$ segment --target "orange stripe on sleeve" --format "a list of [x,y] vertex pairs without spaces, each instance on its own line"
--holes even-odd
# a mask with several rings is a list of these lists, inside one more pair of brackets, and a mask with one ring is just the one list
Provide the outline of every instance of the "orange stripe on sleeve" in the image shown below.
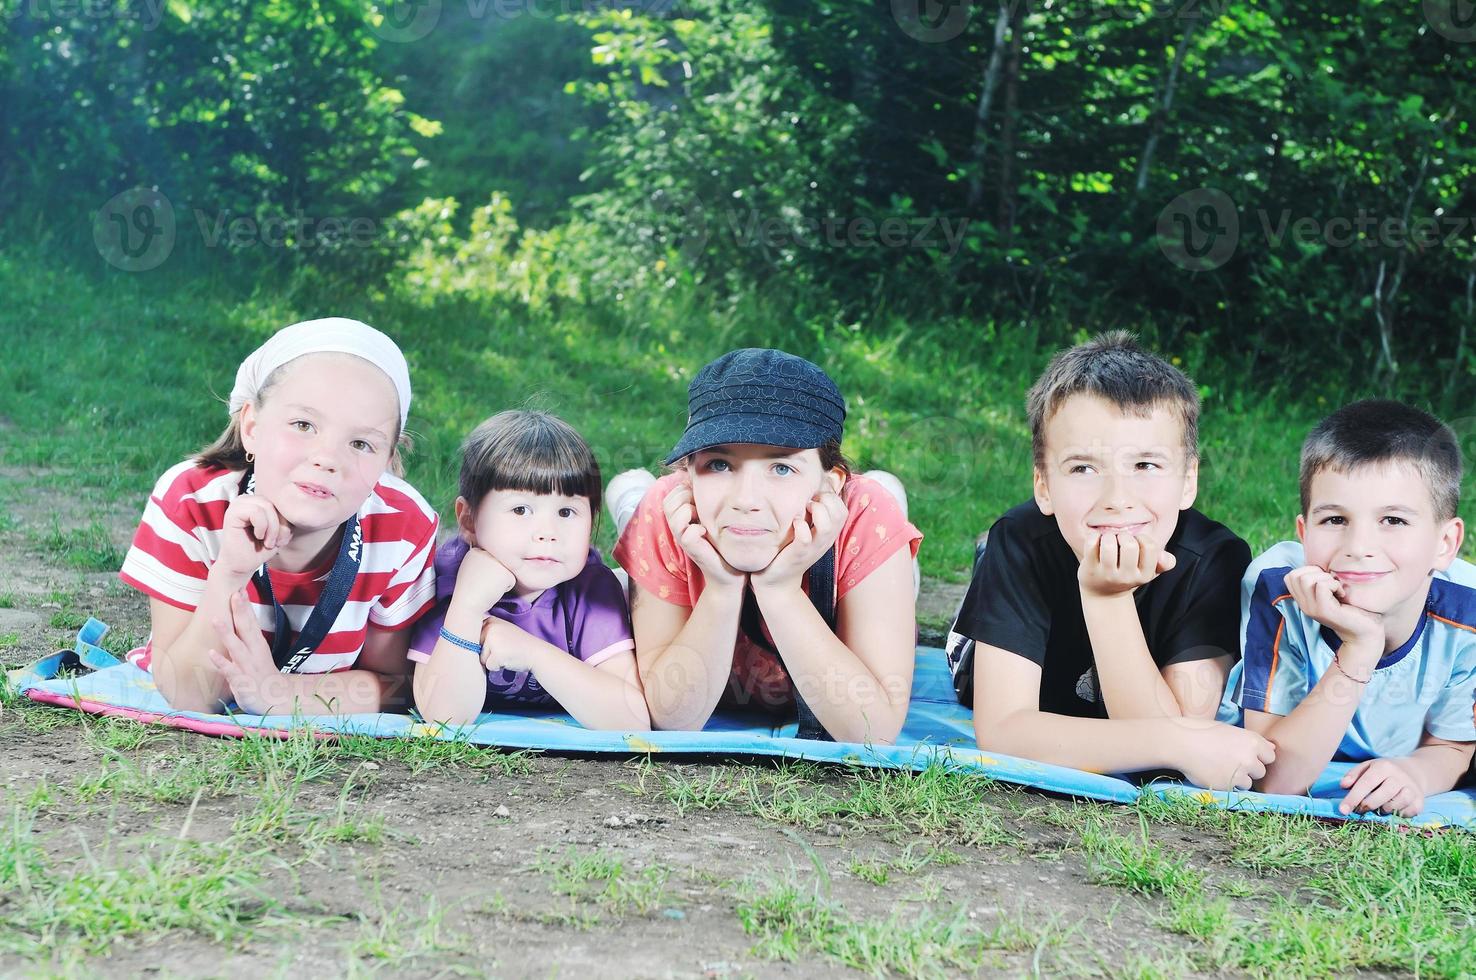
[[1457,622],[1438,615],[1432,612],[1427,614],[1434,619],[1463,630],[1476,632],[1476,627]]
[[1279,656],[1279,648],[1285,626],[1284,618],[1278,626],[1277,632],[1273,644],[1273,654],[1266,684],[1265,697],[1265,710],[1269,710],[1271,695],[1275,674],[1278,666]]

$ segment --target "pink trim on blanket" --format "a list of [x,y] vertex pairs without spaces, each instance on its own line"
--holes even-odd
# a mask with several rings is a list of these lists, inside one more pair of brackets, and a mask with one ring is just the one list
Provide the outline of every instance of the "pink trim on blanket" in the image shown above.
[[[103,716],[126,718],[145,723],[158,724],[208,735],[228,737],[244,737],[252,734],[287,739],[294,733],[290,730],[241,726],[227,722],[212,722],[170,714],[165,714],[121,707],[101,702],[85,700],[74,696],[41,691],[33,688],[24,692],[31,700]],[[331,739],[337,737],[335,732],[313,731],[316,739]]]

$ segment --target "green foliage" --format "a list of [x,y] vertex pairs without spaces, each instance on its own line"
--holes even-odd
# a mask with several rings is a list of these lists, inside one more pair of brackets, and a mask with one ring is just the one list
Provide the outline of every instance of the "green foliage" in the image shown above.
[[645,319],[652,304],[771,316],[763,343],[832,323],[897,340],[900,321],[978,367],[992,365],[1001,325],[1030,354],[1111,325],[1139,329],[1228,400],[1275,384],[1404,394],[1456,414],[1469,399],[1476,358],[1476,149],[1470,127],[1476,44],[1430,5],[1361,0],[1333,9],[1287,3],[831,4],[786,0],[586,5],[584,13],[554,18],[533,4],[510,15],[494,4],[439,4],[435,29],[404,44],[385,39],[384,10],[337,0],[296,3],[201,0],[23,5],[0,23],[1,232],[10,239],[76,246],[66,258],[95,266],[92,217],[122,190],[154,187],[175,206],[175,268],[240,279],[242,264],[289,264],[343,296],[367,285],[415,303],[491,303],[496,315],[566,315],[571,309]]
[[[172,204],[182,249],[230,245],[229,222],[245,218],[260,235],[271,220],[283,229],[282,254],[340,251],[344,240],[316,222],[384,214],[383,203],[418,158],[414,133],[433,134],[435,127],[405,106],[402,93],[385,82],[373,61],[376,41],[363,5],[349,0],[308,0],[302,4],[245,0],[171,0],[166,5],[119,2],[111,4],[25,4],[0,23],[0,98],[9,109],[0,128],[0,152],[8,162],[0,179],[0,208],[22,228],[27,217],[63,241],[90,239],[92,214],[117,194],[139,186],[158,189]],[[292,230],[291,219],[303,213],[311,221]]]
[[[416,170],[417,186],[436,198],[450,198],[470,206],[499,188],[516,207],[518,222],[546,228],[568,216],[570,198],[590,187],[581,178],[589,163],[590,145],[575,138],[578,133],[604,123],[605,106],[580,100],[571,90],[579,79],[596,79],[603,71],[591,62],[589,31],[568,19],[543,16],[557,6],[474,2],[442,3],[436,28],[413,43],[381,45],[375,61],[405,94],[407,104],[435,116],[443,131],[422,148],[424,165]],[[520,16],[498,16],[500,9]]]
[[[608,79],[581,86],[590,98],[614,107],[599,137],[595,169],[610,185],[579,202],[629,253],[602,269],[631,290],[671,287],[685,276],[730,293],[781,281],[801,308],[833,302],[849,315],[874,316],[877,309],[952,309],[1045,323],[1045,340],[1064,342],[1076,326],[1137,326],[1197,367],[1211,348],[1233,376],[1321,379],[1331,363],[1371,384],[1454,403],[1469,374],[1476,229],[1470,178],[1476,155],[1468,125],[1476,50],[1406,5],[1367,0],[1332,11],[1286,3],[1001,5],[958,5],[942,26],[905,22],[900,5],[815,5],[784,0],[757,7],[718,0],[695,0],[678,19],[621,12],[588,17]],[[933,226],[932,240],[882,247],[850,222]],[[1205,210],[1211,190],[1223,193],[1226,210]],[[811,230],[829,220],[849,230],[835,236]]]

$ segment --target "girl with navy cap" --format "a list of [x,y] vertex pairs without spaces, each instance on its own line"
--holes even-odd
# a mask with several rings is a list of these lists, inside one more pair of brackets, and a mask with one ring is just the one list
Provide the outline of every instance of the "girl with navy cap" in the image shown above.
[[148,643],[127,656],[135,665],[151,671],[158,690],[175,710],[215,712],[233,701],[246,714],[336,714],[378,711],[402,699],[410,626],[435,600],[434,554],[438,515],[399,474],[399,449],[411,400],[408,364],[390,337],[357,320],[330,318],[297,323],[278,331],[240,364],[229,402],[229,423],[214,444],[169,469],[157,481],[121,570],[121,580],[149,596],[152,632]]
[[689,421],[684,434],[665,462],[673,471],[659,479],[635,470],[613,479],[606,497],[621,533],[614,555],[629,575],[638,666],[655,728],[701,730],[719,703],[797,714],[799,736],[854,742],[892,743],[902,727],[910,696],[915,650],[916,555],[922,535],[907,519],[901,485],[887,473],[852,474],[840,450],[846,403],[833,382],[816,364],[770,348],[730,352],[704,367],[689,386]]

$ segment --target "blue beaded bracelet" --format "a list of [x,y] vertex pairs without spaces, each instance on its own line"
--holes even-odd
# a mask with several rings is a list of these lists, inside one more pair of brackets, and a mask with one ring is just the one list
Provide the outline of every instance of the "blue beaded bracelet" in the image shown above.
[[445,640],[456,646],[466,650],[480,654],[482,650],[481,644],[464,638],[450,632],[443,625],[439,632],[440,638]]

